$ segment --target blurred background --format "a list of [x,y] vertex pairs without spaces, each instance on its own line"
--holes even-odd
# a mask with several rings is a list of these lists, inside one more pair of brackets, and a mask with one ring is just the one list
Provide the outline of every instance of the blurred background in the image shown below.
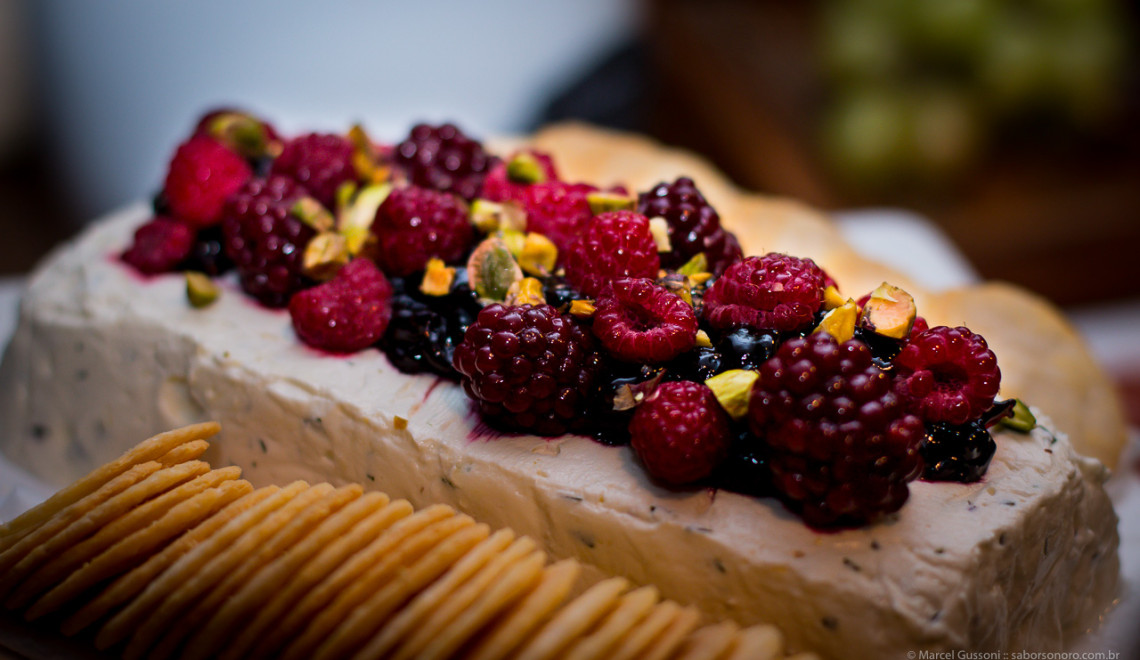
[[1017,282],[1067,308],[1113,368],[1140,424],[1140,360],[1115,360],[1120,351],[1140,352],[1140,73],[1137,34],[1140,3],[1135,0],[614,0],[357,2],[192,2],[0,0],[0,275],[25,273],[50,247],[79,230],[85,220],[155,192],[173,149],[204,110],[224,103],[262,113],[284,130],[343,130],[358,120],[379,140],[398,141],[415,121],[455,120],[472,136],[526,132],[551,121],[573,117],[642,133],[703,153],[744,188],[798,198],[831,211],[900,208],[919,213],[948,236],[981,276]]

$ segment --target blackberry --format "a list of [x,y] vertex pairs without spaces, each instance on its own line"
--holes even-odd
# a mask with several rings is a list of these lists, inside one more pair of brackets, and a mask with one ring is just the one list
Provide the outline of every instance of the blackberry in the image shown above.
[[478,196],[487,173],[497,160],[486,153],[480,143],[466,136],[462,131],[452,124],[445,124],[438,126],[419,124],[412,129],[408,137],[395,148],[395,161],[406,173],[414,185],[454,194],[467,200],[471,200]]
[[661,183],[648,192],[639,195],[637,212],[649,217],[662,217],[666,220],[672,249],[662,255],[662,267],[677,269],[698,253],[704,252],[711,272],[720,273],[732,263],[742,258],[742,252],[738,242],[732,234],[723,229],[718,213],[705,199],[691,179],[682,177],[671,184]]
[[475,320],[481,308],[474,293],[469,286],[465,268],[458,268],[449,294],[445,296],[426,296],[419,292],[419,276],[392,279],[394,294],[391,301],[392,316],[381,346],[395,367],[405,373],[433,373],[449,380],[459,380],[459,375],[452,364],[455,348],[462,340],[467,327]]
[[865,327],[856,327],[854,336],[865,343],[871,351],[873,363],[882,370],[889,370],[893,368],[893,362],[905,345],[904,341],[881,335]]
[[722,366],[723,358],[719,350],[713,347],[697,347],[682,354],[666,365],[666,377],[670,380],[687,380],[702,382],[724,370]]
[[714,473],[710,481],[715,487],[751,496],[764,497],[775,495],[769,465],[769,451],[765,443],[761,442],[746,429],[735,428],[735,437],[730,447],[728,454]]
[[773,355],[778,347],[780,338],[778,334],[771,331],[759,330],[748,327],[739,327],[726,332],[716,344],[717,350],[721,357],[718,372],[733,369],[755,370]]
[[573,301],[582,298],[581,294],[567,282],[564,276],[553,276],[545,279],[543,283],[544,291],[544,295],[546,302],[557,309],[561,312],[566,312]]
[[590,420],[591,435],[600,443],[611,446],[624,445],[630,442],[629,425],[635,408],[615,409],[615,398],[620,396],[624,388],[628,388],[626,396],[638,391],[642,392],[651,391],[662,378],[665,372],[664,368],[609,360],[605,362],[602,371],[597,378],[598,386],[587,413]]
[[921,478],[927,481],[950,481],[968,483],[979,481],[985,473],[996,450],[996,443],[982,422],[973,422],[961,425],[955,425],[943,422],[927,424],[925,437],[919,449],[926,467]]
[[193,248],[190,254],[181,266],[181,270],[189,270],[202,272],[211,277],[217,277],[231,270],[234,266],[234,262],[225,252],[223,231],[221,225],[215,225],[198,230]]

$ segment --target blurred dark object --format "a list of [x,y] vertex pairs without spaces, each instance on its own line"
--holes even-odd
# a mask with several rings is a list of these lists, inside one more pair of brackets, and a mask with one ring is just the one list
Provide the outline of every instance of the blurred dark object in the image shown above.
[[48,160],[43,150],[35,147],[42,142],[29,138],[13,149],[0,163],[0,237],[0,275],[26,273],[54,246],[74,233],[78,227],[64,191],[60,189],[58,178],[52,176]]
[[[1089,30],[1068,35],[1071,45],[1047,39],[1045,51],[1068,50],[1075,76],[1029,62],[1020,46],[1041,37],[1019,19],[999,26],[996,38],[976,27],[974,14],[947,12],[944,24],[902,27],[919,32],[906,38],[937,54],[892,53],[891,32],[861,13],[837,15],[857,5],[898,6],[898,0],[819,3],[730,0],[650,0],[647,9],[653,97],[649,132],[668,142],[702,151],[745,188],[795,197],[826,209],[886,205],[913,208],[940,224],[985,277],[1015,281],[1063,305],[1134,296],[1140,291],[1130,267],[1140,246],[1140,96],[1135,79],[1115,84],[1118,71],[1136,76],[1136,53],[1127,51],[1136,19],[1108,0],[1037,0],[1063,11],[1084,12],[1088,6],[1115,7],[1122,12],[1106,37],[1103,17],[1092,19]],[[911,5],[992,7],[1034,4],[973,0],[915,0]],[[851,21],[856,38],[820,42],[825,26]],[[995,55],[993,42],[1013,52]],[[991,48],[978,57],[970,49]],[[925,56],[922,67],[911,61]]]

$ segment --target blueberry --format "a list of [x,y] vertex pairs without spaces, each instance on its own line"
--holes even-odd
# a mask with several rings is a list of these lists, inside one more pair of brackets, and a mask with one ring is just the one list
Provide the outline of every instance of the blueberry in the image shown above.
[[953,481],[965,483],[977,482],[984,475],[996,450],[996,443],[983,424],[974,422],[963,425],[953,425],[943,422],[927,424],[927,433],[920,447],[925,466],[922,478],[927,481]]

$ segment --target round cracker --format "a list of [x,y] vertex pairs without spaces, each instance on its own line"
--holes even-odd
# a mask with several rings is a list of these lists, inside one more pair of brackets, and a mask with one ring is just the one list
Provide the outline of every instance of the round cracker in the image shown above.
[[441,535],[435,543],[426,544],[422,552],[407,554],[410,561],[405,564],[406,568],[395,572],[383,586],[354,608],[317,649],[313,656],[315,660],[328,660],[339,657],[357,648],[392,615],[394,611],[442,574],[473,547],[489,536],[490,530],[486,524],[471,524],[459,526],[459,521],[465,516],[456,516],[454,530]]
[[[44,573],[36,571],[44,564],[64,565],[75,555],[69,555],[66,559],[62,556],[74,550],[79,553],[75,546],[129,512],[140,504],[169,490],[174,487],[209,471],[209,465],[200,461],[194,461],[156,470],[144,479],[106,500],[67,526],[29,553],[8,572],[0,582],[0,593],[10,593],[6,601],[7,608],[14,609],[24,607],[30,599],[39,594],[50,583]],[[58,569],[52,569],[48,574],[55,575]]]
[[678,660],[716,660],[729,651],[736,640],[736,636],[739,632],[739,626],[729,620],[698,629],[689,635],[684,641],[679,652],[672,657]]
[[283,490],[271,485],[270,495],[229,521],[216,533],[184,554],[146,586],[142,593],[104,625],[97,634],[95,641],[97,648],[104,650],[128,637],[148,614],[152,611],[175,589],[184,581],[200,570],[212,557],[220,552],[249,528],[282,506],[308,485],[303,482],[296,482]]
[[28,531],[42,524],[67,507],[94,493],[113,480],[137,465],[158,459],[177,447],[188,442],[205,439],[217,434],[221,428],[216,422],[206,422],[161,433],[146,440],[126,452],[117,459],[98,468],[69,486],[57,492],[47,500],[0,527],[0,551],[6,550]]
[[[359,484],[350,484],[330,492],[300,511],[233,570],[183,617],[179,626],[187,632],[194,631],[194,643],[186,649],[182,656],[188,660],[197,660],[213,657],[229,636],[233,627],[244,622],[246,612],[232,597],[274,560],[305,541],[315,529],[332,515],[362,495],[364,490]],[[157,648],[176,648],[177,644],[164,640]],[[167,637],[177,637],[176,633]]]
[[297,660],[310,657],[312,653],[353,609],[389,581],[393,573],[406,567],[452,533],[474,523],[469,517],[457,515],[450,507],[439,505],[424,509],[394,525],[367,547],[355,555],[309,595],[326,603],[313,617],[300,635],[291,641],[282,654],[282,660]]
[[661,600],[658,590],[652,586],[645,586],[627,593],[622,596],[617,606],[593,632],[574,643],[563,656],[568,660],[585,660],[591,658],[608,657],[610,650],[618,644],[652,609]]
[[[227,471],[236,474],[220,480],[220,485],[213,485],[189,497],[173,506],[152,523],[119,540],[68,576],[65,580],[42,597],[27,611],[26,618],[32,620],[58,609],[84,591],[103,581],[125,572],[132,566],[154,554],[159,548],[199,523],[239,497],[252,491],[252,486],[244,480],[235,481],[234,476],[241,474],[237,467]],[[202,481],[209,474],[194,481]]]
[[[321,549],[317,556],[304,564],[272,599],[264,603],[253,622],[244,627],[238,638],[221,652],[220,660],[256,659],[272,656],[284,641],[285,631],[294,629],[280,625],[286,612],[304,622],[315,614],[300,607],[300,600],[347,560],[351,556],[396,522],[412,514],[415,509],[405,500],[397,500],[373,511],[369,515]],[[379,493],[368,493],[362,499]]]
[[471,660],[494,660],[508,656],[564,602],[582,569],[576,560],[566,559],[545,568],[537,585],[519,601],[475,644],[470,654]]
[[246,558],[252,555],[279,530],[286,525],[301,511],[332,490],[329,484],[319,484],[301,490],[279,509],[271,513],[258,523],[245,530],[232,542],[215,555],[199,570],[185,577],[139,625],[129,641],[123,655],[128,660],[140,658],[165,634],[172,636],[186,630],[189,623],[186,612],[241,565]]
[[[427,616],[422,621],[416,617],[403,615],[412,613],[420,603],[414,601],[397,617],[366,645],[369,656],[380,657],[387,653],[402,634],[410,632],[411,636],[401,643],[395,657],[407,657],[420,651],[437,635],[446,634],[443,629],[458,623],[458,617],[498,580],[513,565],[534,552],[537,546],[531,539],[524,537],[516,540],[508,546],[485,554],[489,558],[461,584],[446,590],[441,588],[446,579],[442,579],[420,596],[428,596],[428,592],[436,590],[437,603],[429,609],[424,608],[421,613]],[[418,623],[413,630],[409,624],[401,634],[384,639],[389,628],[396,628],[400,618],[410,622],[414,621]],[[471,557],[481,553],[487,548],[484,542],[456,564],[456,570]],[[488,541],[504,535],[505,530],[501,530]],[[508,535],[513,539],[513,531]]]
[[582,635],[595,623],[604,617],[616,606],[619,596],[629,588],[630,584],[628,580],[617,576],[598,583],[569,603],[554,615],[518,654],[519,659],[532,660],[543,660],[554,657],[565,649],[573,640]]
[[783,636],[779,629],[771,625],[756,625],[742,630],[736,635],[735,642],[729,653],[725,656],[725,660],[773,660],[784,655],[784,643]]
[[[474,576],[483,574],[487,565],[495,561],[500,561],[507,555],[505,551],[516,538],[510,529],[501,529],[480,543],[464,556],[439,580],[419,594],[395,616],[381,628],[367,645],[370,652],[382,655],[414,630],[423,630],[426,626],[422,621],[438,612],[447,600],[447,605],[454,605],[457,590],[475,580]],[[508,555],[517,559],[524,554],[515,552]],[[527,551],[533,549],[533,541]]]
[[638,656],[644,660],[665,660],[673,655],[684,640],[700,624],[700,612],[695,608],[691,606],[678,609],[669,623]]
[[619,643],[611,652],[612,660],[631,660],[640,656],[664,630],[668,628],[681,612],[681,606],[673,601],[663,601],[654,606],[650,611]]
[[[179,558],[210,537],[232,519],[272,494],[276,488],[263,488],[244,495],[178,538],[143,564],[117,579],[92,601],[62,623],[61,630],[67,635],[74,635],[103,618],[113,609],[134,598],[157,576],[164,571]],[[239,482],[228,482],[227,486]]]
[[402,653],[397,657],[406,659],[414,657],[432,660],[450,657],[496,616],[520,598],[540,580],[546,559],[546,554],[540,551],[532,554],[508,569],[501,579],[492,584],[472,605],[464,610],[448,625],[440,630],[438,635],[428,640],[428,645],[421,651],[406,654]]

